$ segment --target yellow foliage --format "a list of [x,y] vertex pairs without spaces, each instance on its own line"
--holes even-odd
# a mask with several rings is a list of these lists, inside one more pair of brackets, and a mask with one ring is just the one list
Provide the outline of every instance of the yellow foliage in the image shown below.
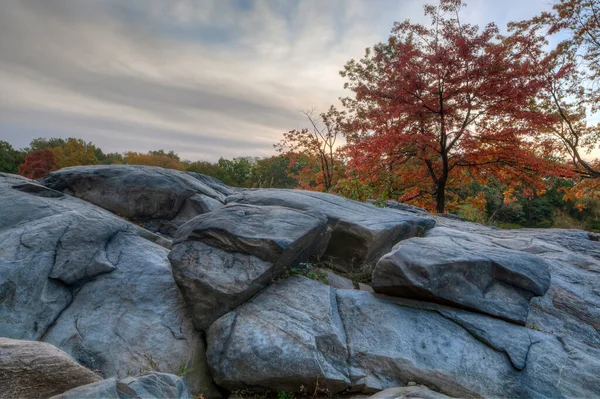
[[185,165],[181,162],[175,159],[165,155],[159,155],[143,154],[135,152],[129,152],[125,154],[124,163],[128,164],[137,165],[141,165],[156,166],[171,169],[182,170],[186,170]]
[[87,143],[81,139],[69,138],[64,147],[55,147],[51,149],[54,155],[57,169],[59,169],[70,166],[87,165],[93,165],[99,163],[95,153],[96,148],[91,142]]

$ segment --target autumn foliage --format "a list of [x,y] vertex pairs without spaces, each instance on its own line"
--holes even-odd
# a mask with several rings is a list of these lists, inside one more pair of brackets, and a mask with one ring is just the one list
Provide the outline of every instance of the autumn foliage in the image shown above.
[[548,52],[538,70],[545,82],[544,95],[539,102],[539,107],[547,114],[553,117],[554,121],[549,131],[561,146],[562,157],[566,159],[574,173],[581,178],[569,190],[565,190],[565,199],[578,201],[579,208],[584,208],[583,198],[597,198],[600,190],[600,160],[591,158],[590,153],[598,147],[600,136],[600,125],[591,123],[587,120],[588,114],[600,111],[600,0],[561,0],[554,3],[552,11],[544,12],[530,20],[513,23],[508,26],[516,34],[545,37],[558,35],[561,39],[555,47]]
[[425,6],[425,12],[431,19],[431,26],[424,26],[407,21],[395,24],[388,42],[379,44],[368,50],[363,59],[347,63],[342,73],[353,96],[344,99],[344,104],[353,114],[353,133],[348,135],[347,155],[350,159],[349,166],[363,180],[381,187],[384,196],[411,202],[442,212],[446,210],[447,194],[459,190],[474,178],[484,182],[493,175],[510,186],[538,184],[540,175],[554,168],[548,160],[553,151],[553,142],[540,140],[539,129],[548,123],[548,117],[531,106],[545,84],[536,74],[535,66],[542,57],[541,41],[535,37],[518,36],[503,37],[492,23],[483,29],[460,22],[461,1],[442,0],[439,6]]
[[33,152],[27,156],[22,164],[18,167],[18,173],[21,175],[31,179],[38,179],[55,170],[56,170],[56,163],[54,154],[52,150],[47,149],[45,150],[40,150]]

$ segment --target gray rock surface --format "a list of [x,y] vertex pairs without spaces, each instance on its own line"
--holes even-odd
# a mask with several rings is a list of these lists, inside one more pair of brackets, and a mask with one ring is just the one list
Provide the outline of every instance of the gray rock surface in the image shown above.
[[0,175],[0,202],[4,205],[0,210],[0,336],[19,339],[40,340],[54,344],[87,367],[100,371],[104,377],[120,376],[154,370],[175,373],[187,368],[197,393],[201,390],[208,396],[216,394],[204,360],[204,344],[201,335],[194,329],[183,299],[173,278],[166,249],[144,238],[152,234],[91,204],[49,189],[15,175]]
[[208,361],[217,382],[229,389],[261,389],[298,391],[300,386],[314,388],[316,378],[333,393],[346,389],[373,392],[414,382],[427,386],[437,392],[456,397],[593,397],[599,395],[600,351],[576,341],[527,328],[488,316],[435,304],[354,290],[337,290],[306,278],[296,276],[272,286],[245,304],[216,321],[208,332]]
[[370,397],[370,399],[407,399],[411,398],[428,399],[446,399],[451,398],[447,396],[431,390],[425,386],[419,385],[411,386],[389,388],[380,392]]
[[121,399],[117,387],[117,378],[111,378],[103,380],[97,382],[81,386],[69,390],[58,395],[53,396],[49,399]]
[[171,374],[159,373],[151,373],[144,375],[135,377],[131,376],[117,381],[115,378],[104,380],[91,384],[72,389],[60,395],[55,396],[50,399],[131,399],[135,398],[144,399],[194,399],[181,378]]
[[329,234],[325,217],[317,213],[272,206],[256,206],[232,204],[206,215],[200,215],[182,226],[175,237],[173,249],[169,255],[173,269],[174,276],[192,312],[196,328],[206,330],[214,320],[243,303],[288,269],[312,256],[323,253],[322,243],[327,241]]
[[309,191],[277,189],[260,189],[256,190],[245,190],[226,198],[227,203],[239,203],[259,205],[273,205],[305,210],[319,211],[327,216],[332,233],[325,255],[333,259],[338,266],[343,269],[350,269],[357,267],[366,262],[375,262],[382,255],[390,250],[394,244],[401,240],[422,234],[435,225],[433,220],[417,216],[413,213],[396,211],[354,201],[330,194]]
[[551,281],[550,287],[544,296],[531,298],[530,309],[526,325],[530,328],[573,339],[600,350],[600,313],[600,242],[591,240],[588,232],[576,230],[544,229],[503,230],[475,224],[439,218],[437,222],[440,228],[432,229],[426,236],[441,236],[456,235],[461,232],[479,236],[481,239],[512,250],[533,254],[545,260],[550,267]]
[[142,225],[150,230],[172,235],[178,226],[197,215],[221,206],[228,191],[224,185],[215,179],[185,172],[157,167],[133,165],[97,165],[69,167],[55,172],[40,180],[42,184],[48,187],[85,200]]
[[319,375],[319,385],[335,393],[349,387],[349,370],[347,362],[346,336],[337,308],[335,289],[297,275],[269,287],[257,296],[213,323],[207,334],[208,347],[207,356],[211,370],[217,384],[233,391],[246,388],[269,389],[275,392],[282,390],[297,392],[302,385],[312,393]]
[[68,390],[72,388],[96,382],[101,379],[97,374],[79,364],[67,354],[54,346],[47,343],[0,338],[0,398],[6,399],[19,398],[45,398]]
[[544,295],[550,286],[550,273],[548,263],[542,258],[530,253],[514,250],[498,245],[482,236],[461,231],[442,228],[436,228],[437,233],[423,238],[414,238],[400,242],[393,248],[392,252],[383,256],[377,264],[372,277],[373,289],[377,292],[395,296],[419,299],[449,304],[488,314],[525,325],[529,311],[529,302],[532,297]]
[[352,280],[338,275],[330,269],[322,268],[313,268],[312,271],[319,274],[325,275],[327,279],[327,284],[333,288],[346,289],[353,289],[354,287]]

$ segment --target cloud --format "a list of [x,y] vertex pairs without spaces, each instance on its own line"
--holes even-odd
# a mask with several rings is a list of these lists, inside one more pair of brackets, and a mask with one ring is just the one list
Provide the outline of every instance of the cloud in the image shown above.
[[[268,155],[284,131],[306,125],[300,110],[316,107],[323,111],[345,93],[338,72],[347,60],[361,56],[365,48],[386,38],[393,21],[407,18],[423,22],[422,1],[366,0],[264,0],[88,0],[5,0],[0,15],[0,136],[17,147],[25,147],[32,138],[42,136],[79,137],[95,143],[107,151],[173,149],[186,158],[215,160],[221,156]],[[515,0],[505,1],[502,7],[492,7],[488,1],[471,0],[467,17],[476,20],[518,19],[531,16],[545,5],[528,3],[530,10]]]

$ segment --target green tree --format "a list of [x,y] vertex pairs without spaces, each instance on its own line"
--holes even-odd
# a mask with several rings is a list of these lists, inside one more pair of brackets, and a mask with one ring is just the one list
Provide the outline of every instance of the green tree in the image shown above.
[[31,141],[30,146],[27,150],[28,153],[47,149],[60,148],[64,147],[67,143],[67,141],[61,138],[52,138],[48,139],[44,138],[36,138]]
[[257,161],[257,158],[247,157],[238,157],[231,160],[220,158],[217,165],[226,172],[224,182],[229,185],[239,187],[249,187],[251,184],[252,172],[253,168]]
[[252,171],[252,175],[251,179],[253,187],[268,188],[294,188],[298,186],[298,183],[296,179],[288,173],[288,168],[290,163],[290,159],[282,155],[276,156],[268,157],[257,160]]
[[23,152],[16,150],[6,141],[0,141],[0,172],[16,174],[18,170],[19,165],[24,161],[25,155]]

